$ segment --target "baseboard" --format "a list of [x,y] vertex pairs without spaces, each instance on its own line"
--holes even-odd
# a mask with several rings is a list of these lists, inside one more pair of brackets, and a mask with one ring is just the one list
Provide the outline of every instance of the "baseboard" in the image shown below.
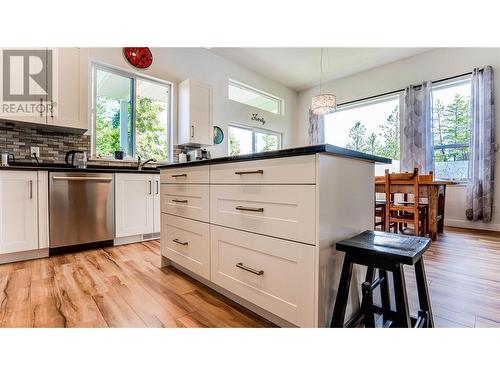
[[45,258],[49,256],[49,251],[48,247],[43,249],[38,249],[26,251],[17,252],[5,254],[0,254],[0,264],[11,263],[16,262],[36,259]]
[[219,293],[232,300],[240,305],[273,323],[280,327],[292,328],[290,327],[297,327],[289,322],[263,309],[223,288],[204,278],[190,271],[178,264],[163,256],[162,257],[161,266],[165,267],[170,265],[186,274],[196,280],[200,282]]
[[130,236],[115,238],[113,241],[114,245],[117,246],[129,244],[133,243],[142,242],[142,235],[133,235],[135,236]]
[[493,231],[500,231],[500,224],[488,223],[484,223],[480,221],[475,221],[477,222],[465,220],[449,219],[445,218],[445,226],[462,228],[482,230]]
[[113,241],[115,246],[125,245],[128,244],[135,243],[160,239],[160,233],[150,233],[148,234],[142,234],[130,236],[115,238]]

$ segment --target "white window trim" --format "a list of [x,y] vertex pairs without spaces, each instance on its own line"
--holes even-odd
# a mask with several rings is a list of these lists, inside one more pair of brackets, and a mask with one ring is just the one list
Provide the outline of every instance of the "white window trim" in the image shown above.
[[229,100],[237,102],[248,106],[260,110],[276,115],[280,115],[280,116],[284,115],[284,107],[285,101],[284,99],[261,90],[246,84],[233,79],[229,77],[228,84],[228,91],[230,86],[231,86],[251,91],[259,94],[269,99],[277,102],[278,106],[278,113],[276,113],[260,108],[250,105],[236,101],[228,97]]
[[[91,92],[91,97],[89,101],[89,109],[91,128],[91,160],[104,160],[129,162],[137,159],[136,150],[136,103],[135,96],[137,79],[148,81],[168,87],[169,96],[168,101],[169,110],[168,113],[168,122],[167,126],[169,134],[167,148],[167,160],[157,160],[158,163],[168,162],[173,160],[173,107],[174,87],[173,83],[126,69],[121,68],[105,63],[97,61],[91,61],[90,66]],[[133,102],[132,124],[134,133],[133,156],[128,156],[122,160],[111,157],[96,156],[96,126],[95,107],[97,91],[96,73],[97,69],[105,71],[125,77],[133,80],[133,91],[134,95]]]
[[278,150],[282,148],[282,140],[283,134],[280,132],[274,131],[267,129],[256,127],[252,127],[234,123],[230,123],[228,126],[228,140],[227,144],[228,150],[228,155],[230,155],[231,150],[230,146],[229,135],[229,128],[232,127],[247,130],[252,132],[252,154],[256,152],[256,142],[255,133],[261,133],[265,134],[274,135],[278,137],[278,144],[277,146]]

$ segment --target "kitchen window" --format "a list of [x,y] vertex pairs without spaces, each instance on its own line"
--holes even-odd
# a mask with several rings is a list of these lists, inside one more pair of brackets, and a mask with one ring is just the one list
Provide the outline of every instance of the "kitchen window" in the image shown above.
[[134,159],[140,156],[143,160],[151,158],[161,161],[168,161],[170,157],[171,132],[170,123],[171,97],[171,85],[168,83],[137,75],[117,69],[93,64],[93,99],[92,103],[93,125],[93,156],[108,158],[113,158],[116,151],[123,151],[125,159]]
[[243,83],[230,79],[229,78],[228,89],[228,98],[231,100],[257,108],[269,112],[280,115],[284,114],[284,100],[265,92],[252,87]]
[[258,128],[250,128],[241,126],[229,125],[228,129],[229,139],[228,145],[229,149],[229,155],[233,156],[252,153],[277,150],[281,148],[282,138],[282,134]]

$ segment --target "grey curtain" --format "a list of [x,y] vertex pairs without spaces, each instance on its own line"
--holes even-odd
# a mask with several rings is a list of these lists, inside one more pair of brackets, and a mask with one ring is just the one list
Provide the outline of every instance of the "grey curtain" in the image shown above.
[[431,89],[432,85],[432,81],[427,81],[422,83],[421,87],[410,86],[405,89],[402,122],[401,159],[401,171],[412,171],[417,166],[420,174],[427,174],[434,169],[434,148],[432,130],[432,93]]
[[312,145],[325,143],[324,122],[324,115],[317,115],[312,112],[312,110],[309,110],[309,126],[308,130],[309,138],[309,144]]
[[494,106],[493,87],[493,71],[491,66],[488,66],[483,69],[474,69],[472,74],[471,89],[471,154],[469,160],[469,179],[467,187],[466,210],[466,216],[468,220],[490,222],[492,217],[494,172],[495,156],[494,152],[495,142]]

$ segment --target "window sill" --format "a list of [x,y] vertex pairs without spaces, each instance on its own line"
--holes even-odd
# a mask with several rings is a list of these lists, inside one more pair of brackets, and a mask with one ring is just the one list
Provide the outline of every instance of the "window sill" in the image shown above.
[[[115,163],[113,162],[122,163],[126,163],[130,164],[132,163],[136,164],[138,163],[138,159],[126,158],[128,159],[117,159],[110,157],[109,158],[103,157],[92,156],[88,158],[89,163],[90,162],[100,162]],[[146,165],[151,166],[156,166],[170,163],[172,162],[166,161],[160,161],[156,162],[150,162]],[[145,160],[140,161],[143,162],[147,160]]]
[[129,158],[127,159],[117,159],[110,157],[111,158],[102,157],[92,156],[87,160],[92,161],[111,162],[125,162],[129,163],[133,162],[137,163],[139,161],[136,159]]

